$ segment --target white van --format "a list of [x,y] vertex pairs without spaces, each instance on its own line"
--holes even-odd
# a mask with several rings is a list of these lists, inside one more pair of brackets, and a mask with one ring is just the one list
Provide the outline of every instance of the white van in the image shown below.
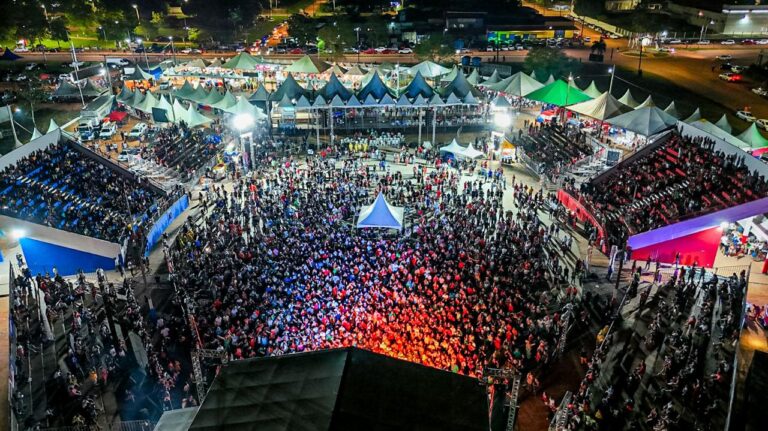
[[106,58],[106,64],[111,66],[118,67],[124,67],[130,64],[130,61],[124,58],[108,58],[110,57]]

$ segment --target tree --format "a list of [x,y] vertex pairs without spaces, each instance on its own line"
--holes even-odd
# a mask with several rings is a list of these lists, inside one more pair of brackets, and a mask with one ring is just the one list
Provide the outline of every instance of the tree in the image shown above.
[[434,33],[417,45],[414,50],[416,57],[421,60],[428,60],[438,62],[451,59],[454,52],[450,45],[450,41],[444,33]]
[[16,38],[29,40],[33,46],[38,40],[44,39],[48,32],[48,24],[42,9],[39,5],[30,2],[19,5],[18,18],[16,30]]
[[291,36],[296,38],[300,44],[301,43],[314,42],[317,35],[316,27],[316,22],[307,16],[302,14],[292,14],[288,20],[288,25]]
[[353,25],[349,19],[343,16],[338,16],[336,20],[323,26],[318,32],[318,37],[325,42],[325,48],[331,50],[333,54],[341,54],[345,46],[356,46],[356,36]]
[[67,26],[67,21],[65,16],[61,16],[54,19],[50,22],[49,27],[50,37],[54,40],[56,40],[59,47],[61,46],[61,42],[65,42],[69,41],[69,36]]
[[48,96],[48,92],[43,89],[39,81],[35,79],[27,81],[27,87],[22,86],[17,92],[18,96],[29,104],[31,117],[34,125],[36,127],[34,112],[34,104],[41,103],[46,100]]
[[372,45],[377,46],[383,45],[388,46],[389,36],[389,21],[380,15],[374,15],[367,20],[364,26],[367,30],[366,35]]
[[604,12],[604,0],[575,0],[574,11],[580,15],[587,16],[596,17]]
[[535,71],[538,74],[542,73],[546,76],[551,74],[555,76],[564,76],[577,70],[580,64],[568,58],[560,50],[546,47],[535,47],[530,50],[525,58],[524,67],[527,72]]

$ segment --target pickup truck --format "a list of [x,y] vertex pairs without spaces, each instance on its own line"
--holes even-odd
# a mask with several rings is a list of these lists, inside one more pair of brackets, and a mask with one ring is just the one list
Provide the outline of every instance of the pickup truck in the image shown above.
[[78,125],[77,130],[77,134],[81,142],[87,142],[95,139],[98,137],[99,131],[94,125],[89,122],[83,122]]
[[110,139],[116,134],[117,130],[117,125],[113,122],[107,121],[102,124],[100,129],[99,136],[100,139]]

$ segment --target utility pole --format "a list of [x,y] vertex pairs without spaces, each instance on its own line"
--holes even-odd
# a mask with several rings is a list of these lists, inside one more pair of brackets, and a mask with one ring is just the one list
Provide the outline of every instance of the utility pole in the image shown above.
[[73,63],[75,70],[75,75],[77,79],[75,82],[75,84],[78,88],[81,99],[82,107],[85,108],[86,104],[85,105],[82,89],[79,84],[79,68],[77,60],[75,47],[70,37],[70,42],[72,53]]
[[615,65],[612,65],[610,69],[611,74],[611,78],[610,80],[608,94],[611,95],[612,95],[612,89],[614,80],[615,72]]

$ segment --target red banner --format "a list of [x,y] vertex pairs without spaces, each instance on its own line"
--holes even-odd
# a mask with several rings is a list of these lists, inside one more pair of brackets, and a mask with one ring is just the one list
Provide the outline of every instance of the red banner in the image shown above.
[[[605,234],[605,230],[601,223],[599,223],[592,213],[575,197],[571,195],[563,189],[559,189],[557,195],[559,202],[575,215],[575,216],[579,221],[583,222],[588,220],[592,225],[596,227],[598,231],[598,235],[597,239],[606,238]],[[607,241],[604,248],[608,246]]]

